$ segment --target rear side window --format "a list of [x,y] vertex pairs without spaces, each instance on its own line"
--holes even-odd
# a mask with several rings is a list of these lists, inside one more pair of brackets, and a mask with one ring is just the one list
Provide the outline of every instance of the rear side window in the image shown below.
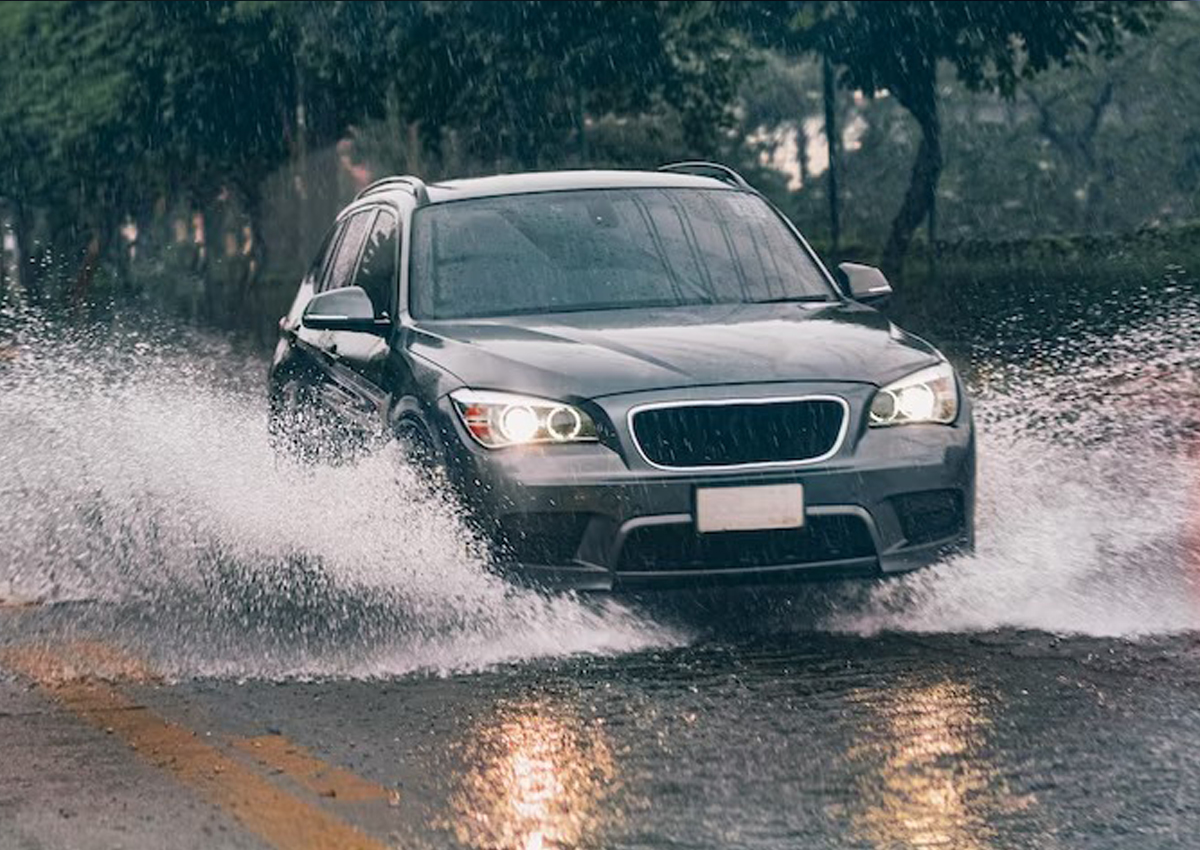
[[320,291],[340,288],[350,285],[350,280],[357,260],[375,214],[375,210],[366,210],[350,217],[343,228],[343,233]]
[[390,312],[397,277],[398,219],[391,212],[384,210],[379,212],[364,246],[361,259],[353,283],[367,291],[375,308],[376,317]]
[[306,282],[310,282],[314,287],[318,286],[324,275],[333,246],[340,231],[339,227],[335,226],[326,234],[306,276]]

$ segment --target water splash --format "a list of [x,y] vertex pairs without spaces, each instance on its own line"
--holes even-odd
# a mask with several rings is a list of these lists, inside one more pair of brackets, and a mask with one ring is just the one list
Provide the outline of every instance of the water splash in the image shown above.
[[677,634],[642,620],[615,602],[589,604],[515,588],[489,571],[487,549],[464,524],[454,504],[432,492],[387,449],[344,466],[303,466],[279,459],[267,444],[262,362],[204,334],[179,332],[167,341],[121,323],[72,331],[57,324],[25,319],[16,350],[0,371],[0,539],[5,540],[0,596],[57,604],[20,614],[22,636],[100,635],[153,659],[158,670],[177,676],[389,675],[422,669],[463,670],[518,659],[583,652],[620,652],[677,641]]
[[1039,345],[1028,356],[984,357],[978,368],[980,434],[977,552],[926,571],[884,583],[842,605],[823,624],[832,630],[869,633],[886,630],[942,632],[1016,627],[1101,636],[1127,636],[1200,630],[1200,549],[1194,545],[1200,528],[1200,383],[1200,304],[1175,302],[1128,329],[1110,335],[1080,332]]
[[0,642],[99,638],[147,658],[170,677],[391,676],[419,670],[452,671],[575,653],[619,653],[689,641],[715,621],[718,636],[824,630],[870,634],[886,631],[952,632],[1020,628],[1101,636],[1158,634],[1200,630],[1200,520],[1200,472],[1193,447],[1200,444],[1200,306],[1193,300],[1109,334],[1080,331],[1018,350],[994,349],[972,359],[981,434],[976,554],[881,584],[854,582],[757,591],[751,606],[669,628],[659,609],[541,594],[510,586],[488,570],[488,553],[450,504],[429,491],[386,449],[347,466],[300,466],[280,461],[267,445],[261,360],[214,336],[169,327],[167,339],[123,322],[72,329],[26,316],[15,323],[17,343],[0,362],[0,598],[57,603],[3,615]]

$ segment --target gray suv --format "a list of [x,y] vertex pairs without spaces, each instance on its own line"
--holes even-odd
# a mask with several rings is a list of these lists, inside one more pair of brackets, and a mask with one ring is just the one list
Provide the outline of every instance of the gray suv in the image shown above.
[[497,563],[544,584],[599,590],[895,573],[922,566],[973,543],[975,445],[970,402],[953,367],[932,345],[898,328],[876,309],[892,291],[879,270],[846,262],[832,276],[793,225],[735,172],[712,163],[678,163],[653,171],[576,171],[510,175],[427,184],[414,177],[390,177],[370,185],[339,215],[284,319],[270,374],[271,430],[281,444],[320,456],[345,441],[394,437],[414,461],[430,465],[495,543]]

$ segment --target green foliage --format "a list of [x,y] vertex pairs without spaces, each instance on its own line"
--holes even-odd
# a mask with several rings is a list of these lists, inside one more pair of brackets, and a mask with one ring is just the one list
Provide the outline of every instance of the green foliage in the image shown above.
[[[0,60],[0,196],[24,209],[40,210],[44,241],[54,245],[58,257],[68,265],[77,262],[86,243],[98,241],[102,252],[112,245],[117,224],[128,215],[139,219],[162,198],[179,199],[204,210],[226,192],[237,197],[253,222],[259,206],[260,181],[310,139],[331,140],[341,136],[350,122],[379,111],[385,84],[377,80],[382,53],[360,50],[355,37],[372,29],[382,13],[380,4],[63,2],[0,4],[0,39],[7,47]],[[300,126],[296,120],[304,105],[317,119]]]
[[0,138],[0,193],[23,199],[73,200],[76,207],[109,205],[126,201],[126,187],[104,178],[140,153],[130,141],[146,106],[132,82],[141,53],[118,36],[140,31],[137,9],[123,5],[108,9],[84,3],[11,3],[0,6],[0,40],[7,46],[0,60],[0,125],[5,129]]
[[696,150],[716,148],[721,130],[732,124],[729,112],[740,68],[735,47],[737,36],[725,20],[722,5],[711,2],[641,2],[529,0],[417,4],[393,39],[398,60],[395,103],[399,112],[420,125],[427,144],[437,150],[451,131],[472,158],[482,163],[508,162],[524,168],[562,161],[569,150],[585,151],[584,116],[633,115],[671,110],[680,115],[688,146]]
[[[265,231],[276,247],[264,274],[283,277],[327,214],[354,187],[333,147],[350,135],[373,166],[416,170],[430,177],[532,167],[636,166],[685,155],[742,160],[752,178],[807,226],[824,219],[823,181],[810,178],[799,193],[788,193],[783,177],[756,162],[771,141],[746,141],[754,131],[820,117],[818,53],[834,58],[844,87],[880,95],[873,100],[842,98],[840,123],[862,127],[858,144],[845,152],[841,180],[849,238],[876,248],[887,210],[906,208],[909,234],[935,196],[944,237],[1125,227],[1195,215],[1200,161],[1197,6],[1108,2],[755,2],[578,0],[298,2],[244,0],[174,3],[109,2],[0,2],[0,202],[18,228],[24,250],[37,241],[45,248],[36,267],[75,276],[95,241],[117,267],[116,229],[127,217],[144,224],[169,212],[205,212],[209,241],[250,224],[254,257],[188,256],[187,266],[213,276],[228,264],[264,269],[260,220],[270,202],[298,213]],[[1165,15],[1174,22],[1158,38],[1133,41],[1123,57],[1117,49]],[[924,142],[926,169],[908,181],[894,166],[902,157],[918,161]],[[1109,74],[1082,60],[1091,55],[1107,58]]]
[[904,105],[922,130],[908,189],[893,224],[884,255],[884,264],[897,271],[917,226],[931,213],[943,160],[937,85],[939,63],[950,63],[962,85],[973,91],[992,91],[1011,98],[1019,81],[1030,79],[1054,65],[1067,66],[1092,53],[1108,58],[1118,54],[1127,35],[1145,35],[1164,12],[1161,4],[1102,0],[1036,0],[1020,3],[955,0],[876,0],[872,2],[748,3],[747,30],[761,42],[777,48],[822,53],[839,66],[842,85],[873,95],[886,92]]
[[1027,80],[1054,65],[1069,65],[1091,52],[1110,58],[1118,53],[1127,35],[1145,35],[1163,15],[1162,4],[1113,0],[1032,0],[1022,3],[957,0],[853,0],[849,2],[797,2],[749,4],[748,26],[758,39],[772,47],[826,53],[840,68],[843,85],[872,94],[888,90],[921,120],[923,112],[934,107],[933,85],[939,61],[951,63],[963,84],[973,91],[991,90],[1011,97],[1020,80]]
[[157,3],[111,2],[0,3],[0,196],[21,209],[36,210],[45,237],[69,263],[77,262],[85,244],[99,239],[106,250],[119,222],[130,216],[140,221],[155,206],[184,204],[203,210],[232,195],[257,229],[263,179],[286,163],[345,137],[349,129],[385,115],[419,129],[419,140],[436,152],[451,133],[465,160],[493,167],[505,162],[522,167],[589,159],[586,118],[662,116],[680,132],[674,147],[712,155],[726,142],[741,53],[723,5],[715,2],[544,2],[249,2]]
[[[1200,217],[1200,194],[1194,165],[1200,161],[1200,59],[1200,3],[1169,4],[1153,37],[1131,40],[1119,56],[1103,61],[1084,61],[1021,83],[1012,99],[993,91],[973,92],[960,82],[953,67],[943,63],[937,81],[945,163],[937,190],[938,238],[949,242],[1026,239],[1049,233],[1124,233],[1155,226],[1174,226]],[[851,145],[841,157],[842,220],[859,259],[877,258],[891,218],[904,196],[909,175],[896,167],[915,158],[921,129],[894,97],[864,98],[840,96],[838,125],[850,132]],[[784,63],[771,61],[745,83],[742,98],[748,105],[747,129],[783,130],[785,124],[807,122],[820,134],[819,60],[806,56]],[[816,176],[799,191],[778,196],[777,201],[819,242],[827,225],[823,175]]]

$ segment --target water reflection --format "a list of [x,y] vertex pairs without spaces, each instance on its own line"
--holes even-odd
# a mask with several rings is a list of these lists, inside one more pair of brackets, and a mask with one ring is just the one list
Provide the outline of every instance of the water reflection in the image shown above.
[[912,686],[899,683],[885,689],[861,691],[854,698],[872,710],[864,742],[852,748],[848,756],[853,762],[866,762],[859,784],[860,808],[854,815],[854,831],[858,837],[879,848],[918,848],[941,847],[969,850],[994,846],[996,816],[1026,807],[1032,800],[1011,795],[987,754],[987,740],[991,726],[987,700],[969,685],[951,680],[928,685]]
[[463,845],[491,850],[531,850],[599,845],[605,804],[620,785],[615,760],[599,721],[587,722],[570,706],[559,701],[540,700],[517,703],[502,703],[468,732],[460,756],[465,769],[451,798],[452,821],[446,825]]

